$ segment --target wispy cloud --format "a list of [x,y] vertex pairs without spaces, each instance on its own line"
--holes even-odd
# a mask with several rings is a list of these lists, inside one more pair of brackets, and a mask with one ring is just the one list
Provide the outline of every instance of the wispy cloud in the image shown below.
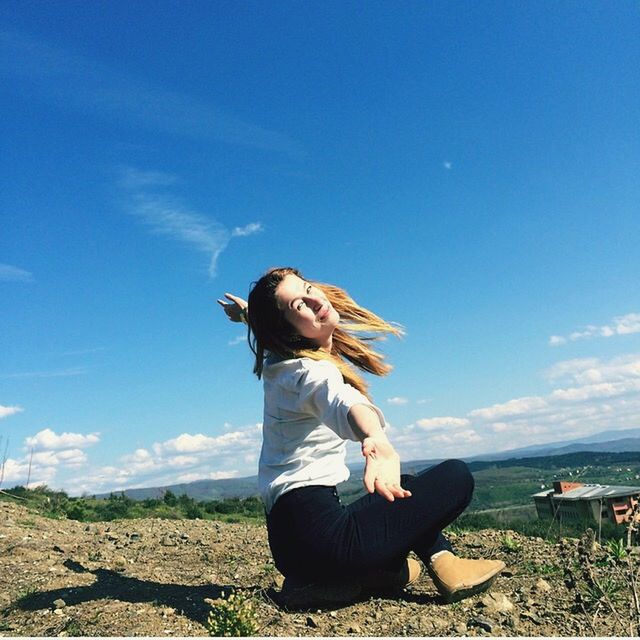
[[263,231],[263,224],[259,223],[250,223],[242,227],[235,227],[232,232],[232,236],[241,237],[252,235],[259,232]]
[[11,282],[33,282],[34,279],[32,273],[18,267],[8,264],[0,263],[0,281]]
[[175,184],[179,181],[177,176],[167,173],[159,171],[148,171],[142,170],[129,166],[122,166],[118,170],[120,186],[126,189],[134,189],[132,190],[171,186]]
[[422,429],[427,431],[431,430],[440,429],[447,427],[455,427],[453,428],[468,426],[470,423],[468,419],[448,416],[444,416],[440,417],[437,417],[421,419],[416,421],[416,425]]
[[61,352],[56,354],[58,356],[70,356],[87,355],[97,353],[106,350],[106,347],[94,347],[90,348],[80,349]]
[[163,198],[141,194],[135,194],[131,211],[152,229],[156,233],[164,235],[189,245],[199,251],[206,253],[210,258],[208,271],[211,278],[216,276],[218,258],[229,242],[230,235],[226,228],[216,221],[182,207],[179,203]]
[[[102,118],[123,118],[146,129],[202,140],[215,140],[230,144],[283,153],[297,159],[305,155],[301,145],[287,134],[268,129],[236,117],[193,95],[187,95],[148,84],[139,78],[130,77],[96,61],[53,46],[16,31],[0,31],[0,73],[9,79],[18,78],[23,82],[14,89],[40,94],[61,109],[83,110]],[[4,82],[6,87],[11,87],[11,83]]]
[[556,335],[552,335],[547,343],[551,346],[559,346],[574,341],[590,339],[601,337],[605,338],[620,335],[624,335],[636,333],[640,333],[640,313],[630,313],[625,315],[616,317],[608,324],[604,325],[587,325],[578,330],[573,332],[566,336]]
[[164,172],[144,171],[131,167],[122,167],[120,171],[121,177],[119,183],[125,190],[127,197],[127,211],[139,219],[150,228],[153,233],[166,236],[209,256],[208,272],[210,277],[215,277],[217,270],[217,263],[221,254],[227,247],[232,237],[244,237],[263,231],[262,223],[254,222],[242,227],[235,227],[231,232],[221,223],[209,216],[190,210],[169,194],[156,192],[150,188],[168,186],[177,182],[178,178]]
[[0,374],[0,378],[7,379],[45,378],[66,377],[82,375],[86,374],[88,370],[84,367],[75,367],[66,369],[43,371],[37,371]]
[[17,406],[6,406],[0,405],[0,419],[5,418],[9,416],[14,415],[17,413],[23,412],[25,410],[21,407]]
[[452,164],[450,161],[444,161],[443,164],[443,168],[446,170],[451,170],[453,165]]
[[242,335],[236,336],[236,337],[229,341],[228,342],[228,346],[236,346],[243,343],[247,341],[247,337],[245,333]]
[[408,398],[396,396],[397,397],[392,397],[387,399],[387,403],[398,406],[405,405],[409,402]]

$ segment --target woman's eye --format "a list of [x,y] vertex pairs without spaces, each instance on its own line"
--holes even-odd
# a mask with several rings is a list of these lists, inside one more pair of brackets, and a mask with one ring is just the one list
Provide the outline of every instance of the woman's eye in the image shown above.
[[309,294],[310,294],[312,287],[311,285],[308,285],[306,289],[306,293]]
[[296,307],[296,310],[299,311],[300,311],[303,305],[305,304],[304,301],[300,301]]

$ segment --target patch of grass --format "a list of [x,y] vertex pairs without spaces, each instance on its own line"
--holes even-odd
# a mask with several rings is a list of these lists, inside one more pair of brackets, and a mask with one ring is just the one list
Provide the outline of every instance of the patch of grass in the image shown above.
[[508,534],[503,537],[501,542],[503,550],[504,550],[510,553],[516,553],[520,551],[522,547],[522,544],[510,535]]
[[220,598],[214,603],[209,614],[207,624],[209,635],[217,637],[244,637],[257,635],[258,627],[256,616],[250,596],[240,591],[233,591],[225,598],[224,591]]
[[17,521],[18,525],[30,528],[35,528],[36,524],[35,520],[31,519],[25,519],[27,520],[21,520]]

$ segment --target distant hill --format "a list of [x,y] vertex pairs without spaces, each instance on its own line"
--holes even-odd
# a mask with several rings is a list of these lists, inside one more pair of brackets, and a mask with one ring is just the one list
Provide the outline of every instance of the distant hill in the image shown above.
[[[476,470],[499,463],[500,467],[517,466],[548,466],[540,458],[555,457],[588,452],[606,452],[622,455],[627,452],[640,452],[640,428],[627,430],[609,430],[576,440],[557,442],[520,448],[493,454],[484,454],[463,459],[470,464],[472,470]],[[178,495],[185,494],[197,500],[220,500],[233,497],[243,498],[257,494],[257,475],[247,477],[213,480],[200,480],[188,483],[125,490],[124,494],[135,500],[161,497],[167,489]],[[402,464],[402,473],[414,473],[441,462],[443,458],[409,461]],[[347,494],[360,492],[362,464],[350,465],[354,476],[344,488]],[[575,467],[575,459],[568,458],[567,464]],[[111,492],[96,495],[99,498],[107,498]],[[621,457],[620,464],[625,461]]]

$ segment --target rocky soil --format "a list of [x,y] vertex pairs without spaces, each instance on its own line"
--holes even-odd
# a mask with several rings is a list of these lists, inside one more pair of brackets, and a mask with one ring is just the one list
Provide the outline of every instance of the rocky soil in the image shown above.
[[[415,586],[393,597],[370,597],[334,610],[288,611],[276,605],[281,577],[271,562],[264,526],[203,521],[144,519],[89,524],[66,520],[53,520],[41,517],[14,503],[0,502],[0,636],[206,636],[211,601],[236,588],[252,594],[260,636],[561,636],[595,635],[584,614],[574,610],[574,598],[564,585],[557,545],[512,533],[505,545],[505,533],[490,530],[456,534],[451,539],[460,556],[502,558],[508,567],[489,593],[449,605],[442,603],[430,579],[425,574]],[[604,615],[596,616],[597,635],[613,635]]]

